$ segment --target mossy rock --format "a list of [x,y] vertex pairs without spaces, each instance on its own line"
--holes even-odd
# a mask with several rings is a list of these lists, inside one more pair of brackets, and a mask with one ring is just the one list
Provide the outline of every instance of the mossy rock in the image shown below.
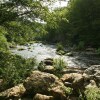
[[63,50],[60,50],[55,52],[59,55],[65,55],[67,53]]

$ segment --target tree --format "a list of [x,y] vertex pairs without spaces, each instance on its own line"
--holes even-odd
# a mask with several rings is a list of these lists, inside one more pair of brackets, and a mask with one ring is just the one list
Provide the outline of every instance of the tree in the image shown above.
[[72,40],[74,44],[76,42],[77,45],[79,43],[79,41],[83,41],[87,47],[88,46],[96,47],[100,46],[100,41],[99,43],[100,37],[100,0],[70,0],[68,7],[69,12],[68,17],[69,22],[71,25],[70,33],[72,34]]
[[[34,36],[35,30],[33,30],[39,27],[34,24],[39,22],[36,22],[36,18],[42,19],[43,21],[43,17],[44,19],[46,13],[48,12],[48,8],[47,7],[42,5],[43,1],[43,0],[40,1],[36,0],[2,0],[4,1],[0,2],[0,25],[4,27],[5,27],[5,30],[6,28],[8,34],[4,35],[7,39],[8,42],[12,42],[21,43],[27,42],[32,40]],[[50,1],[51,0],[47,1],[50,2]]]

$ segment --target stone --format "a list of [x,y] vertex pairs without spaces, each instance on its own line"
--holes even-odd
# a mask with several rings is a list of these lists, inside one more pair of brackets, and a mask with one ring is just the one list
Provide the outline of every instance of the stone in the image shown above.
[[55,68],[54,70],[53,63],[53,59],[52,58],[49,58],[45,59],[39,63],[38,68],[38,70],[51,73],[54,72]]
[[27,78],[24,83],[24,87],[26,88],[27,94],[33,95],[34,94],[39,93],[43,94],[48,95],[48,94],[53,96],[53,97],[57,99],[59,96],[59,100],[64,100],[64,99],[66,96],[66,90],[63,88],[65,87],[63,83],[59,80],[59,78],[52,74],[44,72],[37,71],[33,71],[30,76],[30,77]]
[[55,52],[59,55],[65,55],[67,53],[63,50],[59,50]]
[[55,72],[55,68],[52,66],[49,65],[44,67],[44,72],[53,73]]
[[[73,88],[79,88],[84,85],[83,84],[84,79],[82,75],[82,74],[75,73],[71,73],[69,74],[64,74],[61,79],[62,81],[66,83],[66,82],[68,82],[73,85],[70,86]],[[68,84],[66,84],[66,85],[67,85]],[[68,85],[69,87],[69,84]]]
[[42,62],[46,65],[53,65],[53,59],[52,58],[48,58],[46,59]]
[[34,97],[33,100],[53,100],[53,96],[49,96],[37,93]]
[[70,56],[73,57],[74,56],[72,52],[68,52],[67,54],[66,52],[66,56]]
[[90,67],[85,70],[84,73],[89,74],[87,75],[92,75],[98,73],[100,73],[100,65],[94,65]]
[[18,51],[22,51],[26,49],[24,48],[19,48]]
[[22,96],[25,92],[26,90],[23,85],[24,84],[20,84],[16,86],[6,90],[0,93],[0,97],[10,98],[11,97],[18,97]]
[[93,79],[94,79],[97,85],[100,86],[100,65],[92,65],[92,66],[88,68],[83,72],[86,74],[90,76],[92,80]]
[[90,80],[90,82],[85,88],[97,87],[96,82],[94,80]]

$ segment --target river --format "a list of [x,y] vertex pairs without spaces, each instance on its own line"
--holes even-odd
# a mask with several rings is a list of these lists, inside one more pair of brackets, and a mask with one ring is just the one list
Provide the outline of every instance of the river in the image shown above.
[[[38,63],[42,61],[47,58],[55,58],[53,59],[59,58],[63,59],[68,66],[71,67],[88,67],[93,64],[100,64],[100,59],[96,57],[92,56],[89,55],[91,54],[77,53],[74,52],[74,56],[60,55],[56,54],[56,46],[54,45],[45,45],[41,43],[32,43],[34,44],[29,44],[21,46],[17,45],[17,48],[13,49],[11,49],[11,51],[14,55],[15,54],[19,55],[25,58],[35,58],[37,62]],[[22,49],[24,50],[19,50]]]

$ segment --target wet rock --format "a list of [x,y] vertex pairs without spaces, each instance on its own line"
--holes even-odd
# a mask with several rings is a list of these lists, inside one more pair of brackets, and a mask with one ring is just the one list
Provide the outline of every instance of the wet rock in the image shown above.
[[54,100],[53,97],[54,96],[50,96],[39,94],[38,93],[34,96],[33,100]]
[[93,52],[95,52],[95,49],[93,48],[87,48],[86,51]]
[[20,84],[16,86],[6,90],[5,91],[0,93],[0,97],[7,98],[15,97],[19,97],[23,95],[24,94],[26,90],[23,85],[24,84]]
[[55,99],[59,98],[59,100],[64,100],[65,96],[66,98],[65,92],[66,94],[66,90],[63,88],[65,87],[63,83],[59,80],[59,78],[52,74],[42,72],[38,71],[33,71],[31,75],[29,76],[31,77],[29,77],[25,80],[24,85],[28,94],[33,94],[31,95],[38,93],[44,94],[49,95],[47,94],[54,96],[54,98],[57,98]]
[[24,48],[19,48],[18,51],[22,51],[26,49]]
[[65,55],[67,53],[63,50],[58,50],[55,52],[59,55]]
[[67,54],[66,52],[66,56],[70,56],[73,57],[74,56],[72,52],[68,52]]

